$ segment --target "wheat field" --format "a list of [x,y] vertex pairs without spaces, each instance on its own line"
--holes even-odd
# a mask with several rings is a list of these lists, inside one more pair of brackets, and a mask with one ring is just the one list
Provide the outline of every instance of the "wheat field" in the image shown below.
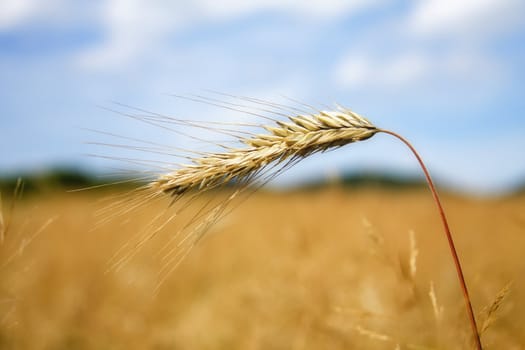
[[[335,186],[315,191],[258,192],[211,228],[209,233],[156,291],[160,265],[159,255],[165,242],[184,222],[184,217],[169,223],[162,235],[117,269],[108,269],[108,262],[130,236],[151,219],[163,204],[153,204],[132,215],[97,225],[96,210],[101,207],[100,198],[109,195],[101,192],[71,193],[55,191],[39,195],[28,195],[18,201],[11,216],[7,198],[3,204],[4,220],[10,223],[0,248],[0,349],[462,349],[469,348],[470,332],[454,270],[430,194],[425,190],[343,189]],[[446,194],[443,198],[463,265],[486,349],[525,349],[525,309],[523,305],[525,265],[523,257],[525,218],[525,196],[485,199]]]

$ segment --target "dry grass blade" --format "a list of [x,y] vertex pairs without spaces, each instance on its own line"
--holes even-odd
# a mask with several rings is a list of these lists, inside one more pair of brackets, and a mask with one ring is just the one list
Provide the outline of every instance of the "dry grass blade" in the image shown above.
[[2,197],[0,192],[0,244],[3,244],[5,237],[5,227],[3,213]]
[[9,212],[7,215],[7,219],[4,219],[3,211],[2,198],[0,193],[0,245],[5,241],[6,236],[9,229],[11,217],[12,217],[15,209],[16,202],[21,196],[23,192],[24,186],[22,179],[18,178],[14,189],[13,196],[10,207]]
[[410,250],[410,256],[409,260],[410,272],[410,276],[414,281],[416,276],[417,270],[417,260],[419,253],[416,240],[415,233],[413,230],[409,230]]
[[502,305],[504,300],[508,295],[510,291],[512,286],[512,282],[507,283],[498,293],[491,304],[487,307],[482,310],[482,314],[485,314],[485,318],[480,328],[479,333],[482,334],[491,326],[496,319],[496,314]]
[[443,306],[439,305],[433,281],[431,281],[430,284],[429,292],[428,294],[431,302],[435,320],[436,320],[436,323],[440,323],[443,316],[444,309]]
[[[385,343],[390,343],[394,345],[394,349],[398,349],[402,347],[401,346],[397,339],[390,335],[382,333],[363,327],[359,325],[354,326],[349,327],[362,336],[369,338],[369,339]],[[407,343],[408,344],[403,344],[403,348],[417,350],[430,350],[426,346],[422,346],[417,344],[413,344]]]
[[0,266],[0,268],[4,268],[8,265],[12,263],[16,258],[22,255],[27,247],[43,232],[54,222],[57,220],[58,216],[48,219],[45,223],[40,226],[40,228],[33,233],[28,237],[21,240],[16,250],[9,256],[7,258]]

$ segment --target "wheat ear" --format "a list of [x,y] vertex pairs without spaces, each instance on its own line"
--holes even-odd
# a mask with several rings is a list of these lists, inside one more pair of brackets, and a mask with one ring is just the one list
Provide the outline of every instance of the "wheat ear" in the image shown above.
[[246,148],[233,148],[221,153],[209,153],[203,156],[192,159],[192,163],[184,166],[175,171],[160,177],[148,185],[153,189],[176,197],[181,196],[192,190],[201,190],[214,188],[232,182],[249,182],[252,176],[271,163],[279,163],[293,159],[302,159],[312,154],[351,143],[365,140],[380,132],[396,137],[409,147],[420,164],[438,209],[463,294],[476,348],[481,350],[482,347],[466,283],[447,220],[436,189],[428,171],[420,156],[412,145],[404,138],[398,134],[387,130],[377,128],[365,118],[347,109],[342,108],[338,111],[322,111],[317,114],[289,117],[289,122],[276,121],[276,125],[263,127],[269,132],[265,134],[260,134],[247,138],[241,138],[241,142],[245,144]]
[[335,112],[327,112],[323,111],[315,115],[302,115],[290,118],[290,122],[277,121],[275,126],[264,126],[268,134],[259,134],[249,138],[240,139],[248,147],[231,149],[222,153],[209,153],[202,157],[192,159],[192,164],[186,165],[171,173],[162,176],[149,185],[153,188],[174,195],[182,195],[191,190],[196,189],[200,190],[214,188],[228,183],[232,181],[242,182],[269,164],[276,162],[280,163],[295,158],[304,158],[314,153],[324,151],[328,149],[367,139],[377,133],[378,129],[362,116],[348,110],[343,110]]

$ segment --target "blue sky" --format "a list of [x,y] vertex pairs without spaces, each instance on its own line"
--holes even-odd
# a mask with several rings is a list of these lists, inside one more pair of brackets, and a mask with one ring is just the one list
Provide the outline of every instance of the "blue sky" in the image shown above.
[[[412,141],[422,154],[435,177],[443,184],[474,193],[495,192],[509,188],[525,179],[525,20],[525,3],[520,0],[438,0],[416,1],[362,0],[267,1],[209,0],[184,1],[110,0],[106,1],[24,0],[2,0],[0,6],[0,173],[11,173],[26,170],[39,170],[56,165],[75,165],[102,171],[112,166],[112,162],[86,156],[101,151],[85,143],[94,137],[81,128],[91,128],[177,144],[173,135],[160,136],[98,107],[116,101],[161,113],[174,114],[182,118],[237,120],[243,116],[218,109],[203,109],[201,105],[170,97],[165,94],[202,93],[204,88],[276,101],[284,95],[315,105],[340,103],[367,117],[379,126],[400,132]],[[282,184],[343,171],[385,170],[411,174],[418,171],[414,161],[402,146],[384,135],[379,135],[370,141],[305,161],[277,182]]]

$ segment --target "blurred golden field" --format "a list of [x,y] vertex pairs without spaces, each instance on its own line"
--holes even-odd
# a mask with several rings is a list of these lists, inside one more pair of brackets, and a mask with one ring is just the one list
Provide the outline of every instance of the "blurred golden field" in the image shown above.
[[[106,272],[111,256],[161,209],[156,205],[145,207],[138,213],[97,226],[94,211],[100,206],[98,198],[108,194],[96,192],[75,193],[51,192],[39,195],[28,195],[18,201],[11,215],[9,198],[3,198],[4,221],[10,224],[0,248],[0,349],[468,349],[470,332],[456,275],[431,195],[425,190],[344,189],[333,187],[319,190],[281,193],[257,192],[218,223],[155,293],[158,265],[155,256],[172,231],[185,223],[174,220],[164,235],[117,271]],[[485,199],[468,198],[449,194],[443,198],[478,317],[479,326],[489,325],[481,336],[486,349],[525,349],[525,249],[525,196]]]

